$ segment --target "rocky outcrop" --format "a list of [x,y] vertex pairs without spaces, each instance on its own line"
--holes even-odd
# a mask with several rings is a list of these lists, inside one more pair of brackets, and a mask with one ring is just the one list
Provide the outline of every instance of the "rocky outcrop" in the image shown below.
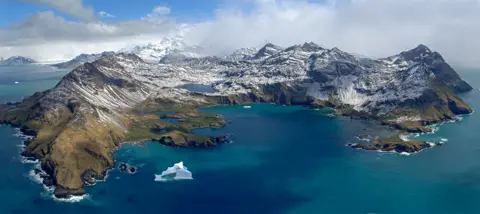
[[424,149],[432,147],[430,145],[423,141],[405,141],[407,142],[397,141],[379,140],[373,142],[369,144],[360,144],[352,145],[351,147],[356,149],[371,150],[390,151],[394,151],[400,153],[413,153],[418,152]]
[[217,146],[217,142],[215,138],[202,136],[198,136],[178,131],[174,131],[164,135],[157,139],[151,139],[154,141],[158,142],[163,145],[172,147],[195,148],[212,148]]

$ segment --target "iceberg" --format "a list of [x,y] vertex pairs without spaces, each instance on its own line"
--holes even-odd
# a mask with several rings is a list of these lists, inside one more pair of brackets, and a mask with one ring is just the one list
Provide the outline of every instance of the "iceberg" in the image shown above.
[[192,174],[183,164],[183,162],[175,163],[172,167],[168,167],[167,170],[163,171],[161,175],[159,175],[155,174],[155,181],[161,181],[180,180],[189,180],[194,178],[192,178]]
[[249,109],[252,107],[250,106],[245,106],[242,108]]

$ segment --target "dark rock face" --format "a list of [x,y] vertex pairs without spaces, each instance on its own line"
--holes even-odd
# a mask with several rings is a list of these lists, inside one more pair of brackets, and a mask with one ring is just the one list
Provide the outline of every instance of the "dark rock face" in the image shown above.
[[431,69],[438,79],[439,79],[453,91],[456,93],[461,93],[471,91],[473,88],[468,83],[461,79],[459,75],[445,62],[441,62],[433,65]]
[[218,144],[222,144],[229,143],[230,141],[227,136],[219,136],[215,137],[215,142]]
[[87,184],[91,185],[95,184],[95,181],[98,180],[102,179],[104,176],[99,175],[98,173],[90,169],[88,170],[86,170],[81,176],[83,181]]
[[437,79],[449,87],[453,92],[458,93],[467,92],[473,89],[469,84],[460,78],[460,77],[450,65],[446,63],[442,56],[437,52],[433,52],[426,46],[421,44],[414,49],[407,51],[401,53],[400,55],[404,57],[407,60],[411,61],[415,61],[424,63],[429,66],[429,67],[435,75]]
[[54,193],[55,197],[60,198],[69,198],[72,196],[81,196],[85,194],[85,193],[84,189],[73,190],[71,189],[65,188],[61,186],[57,185],[54,191]]

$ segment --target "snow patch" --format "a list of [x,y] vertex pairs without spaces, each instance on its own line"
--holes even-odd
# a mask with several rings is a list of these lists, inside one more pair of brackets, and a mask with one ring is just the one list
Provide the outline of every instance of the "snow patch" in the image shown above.
[[401,123],[407,121],[420,121],[423,119],[419,116],[403,116],[399,117],[393,120],[389,120],[392,122]]
[[342,88],[337,91],[337,95],[339,99],[342,103],[347,104],[354,106],[355,109],[358,110],[362,104],[366,101],[366,97],[363,95],[357,92],[353,87],[353,85],[350,86],[346,88]]

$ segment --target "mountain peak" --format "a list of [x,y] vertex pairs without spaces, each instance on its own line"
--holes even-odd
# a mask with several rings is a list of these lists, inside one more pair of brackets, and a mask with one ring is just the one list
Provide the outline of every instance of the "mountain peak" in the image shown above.
[[421,44],[410,50],[401,52],[399,55],[403,57],[405,60],[410,61],[416,61],[421,60],[427,58],[435,58],[442,59],[442,57],[438,54],[439,53],[433,52],[425,45]]
[[405,53],[418,54],[416,55],[420,54],[425,53],[430,53],[432,52],[427,46],[423,44],[420,44],[414,48],[404,52]]
[[261,48],[253,58],[254,59],[264,59],[269,57],[281,51],[284,48],[282,48],[271,43],[267,43],[264,47]]
[[314,52],[322,49],[322,47],[313,42],[307,42],[305,43],[301,46],[302,50],[309,52]]
[[263,48],[274,48],[278,49],[280,47],[278,46],[277,46],[272,43],[268,43],[266,44],[265,44]]

